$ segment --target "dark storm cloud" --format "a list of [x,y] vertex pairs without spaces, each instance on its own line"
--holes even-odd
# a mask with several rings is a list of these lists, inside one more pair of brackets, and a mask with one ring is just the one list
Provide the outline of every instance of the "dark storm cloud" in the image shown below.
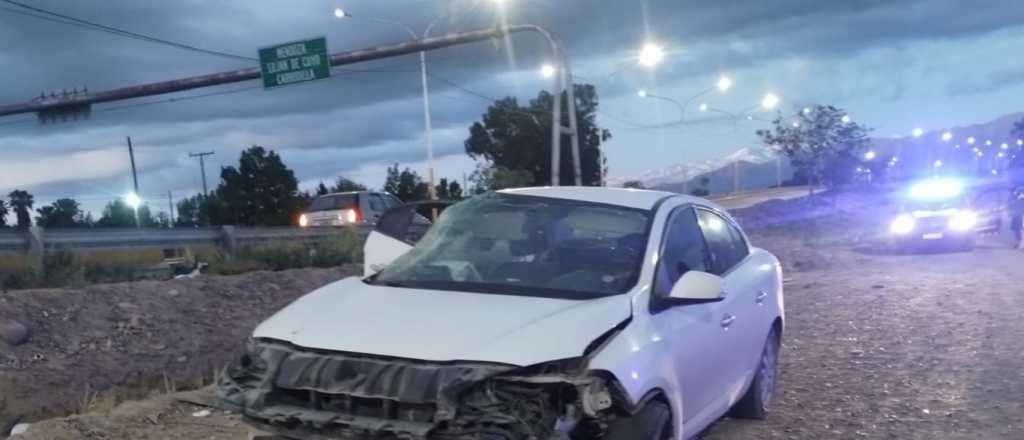
[[1024,67],[1013,67],[1011,68],[1003,69],[990,72],[982,78],[974,78],[964,77],[950,83],[947,89],[947,93],[953,97],[987,92],[1014,85],[1020,84],[1024,84]]
[[[344,67],[364,72],[335,72],[331,80],[265,92],[254,82],[96,106],[91,121],[42,127],[30,123],[3,125],[13,118],[0,118],[0,143],[23,161],[35,155],[120,147],[126,134],[136,136],[143,151],[165,159],[147,164],[146,169],[176,188],[194,184],[195,176],[180,176],[181,159],[190,149],[219,149],[221,160],[231,163],[241,148],[257,143],[280,149],[303,179],[354,168],[358,161],[403,161],[420,159],[422,120],[416,59],[409,56]],[[920,41],[947,41],[955,48],[956,40],[1020,25],[1024,19],[1024,1],[989,1],[982,7],[956,0],[858,1],[785,0],[766,1],[658,0],[643,2],[615,0],[507,0],[510,23],[534,22],[557,31],[565,42],[580,77],[600,79],[627,61],[640,42],[649,37],[664,42],[674,54],[658,73],[662,83],[680,83],[711,72],[744,68],[787,57],[810,57],[841,62],[865,50],[898,47]],[[168,2],[23,0],[39,7],[196,46],[254,57],[258,47],[319,35],[327,36],[332,53],[407,39],[402,30],[359,18],[378,17],[400,20],[421,31],[436,14],[451,13],[455,18],[441,22],[437,31],[477,28],[494,22],[493,3],[484,0],[255,2],[237,1],[211,3],[198,0]],[[25,101],[41,91],[84,85],[97,90],[250,66],[255,63],[177,49],[0,11],[0,57],[9,87],[0,87],[0,104]],[[537,36],[513,37],[514,63],[509,65],[507,48],[490,42],[430,54],[431,87],[434,122],[441,132],[437,155],[460,154],[466,125],[482,113],[488,103],[448,84],[448,80],[489,96],[534,96],[543,83],[535,82],[520,86],[493,78],[514,68],[526,72],[550,58]],[[858,65],[868,85],[875,81],[887,97],[901,97],[905,89],[900,81],[882,81],[891,65]],[[983,82],[967,77],[962,93],[975,93],[1022,81],[1018,72],[993,73]],[[598,85],[604,97],[624,93],[648,74],[627,68],[621,77]],[[86,177],[87,189],[122,183],[118,177]],[[340,21],[330,13],[337,6],[345,6],[356,18]],[[78,186],[47,183],[46,191]],[[831,87],[826,78],[808,88]]]

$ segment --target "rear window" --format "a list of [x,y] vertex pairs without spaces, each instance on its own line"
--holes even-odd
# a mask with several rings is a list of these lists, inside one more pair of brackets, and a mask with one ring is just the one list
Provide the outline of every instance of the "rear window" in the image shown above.
[[344,194],[342,195],[327,195],[318,197],[312,202],[307,211],[311,212],[332,210],[353,209],[358,208],[357,203],[357,194]]

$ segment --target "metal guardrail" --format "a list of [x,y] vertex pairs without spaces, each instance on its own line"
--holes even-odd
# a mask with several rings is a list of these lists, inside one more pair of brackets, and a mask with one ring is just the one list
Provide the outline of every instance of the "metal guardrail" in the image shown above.
[[[314,240],[340,233],[338,228],[253,227],[238,227],[226,226],[205,228],[143,229],[114,229],[98,228],[60,229],[0,230],[0,255],[6,254],[23,255],[58,250],[158,249],[202,245],[218,246],[230,250],[246,243],[277,240]],[[360,237],[366,236],[373,227],[366,225],[354,228]]]

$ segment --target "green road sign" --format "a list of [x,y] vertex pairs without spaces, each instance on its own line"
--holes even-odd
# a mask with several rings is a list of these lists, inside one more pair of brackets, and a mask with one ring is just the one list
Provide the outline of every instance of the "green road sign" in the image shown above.
[[330,77],[330,66],[325,38],[321,37],[313,39],[288,43],[260,49],[259,54],[263,83],[265,88],[270,88]]

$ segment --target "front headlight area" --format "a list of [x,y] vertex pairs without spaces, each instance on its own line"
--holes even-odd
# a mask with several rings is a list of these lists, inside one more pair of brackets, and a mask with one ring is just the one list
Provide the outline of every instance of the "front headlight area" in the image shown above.
[[951,216],[948,225],[950,230],[958,232],[968,232],[973,230],[977,224],[978,219],[976,212],[969,210],[960,210]]
[[916,228],[916,220],[911,214],[901,214],[894,219],[890,224],[889,230],[890,234],[900,236],[907,235],[913,232]]

